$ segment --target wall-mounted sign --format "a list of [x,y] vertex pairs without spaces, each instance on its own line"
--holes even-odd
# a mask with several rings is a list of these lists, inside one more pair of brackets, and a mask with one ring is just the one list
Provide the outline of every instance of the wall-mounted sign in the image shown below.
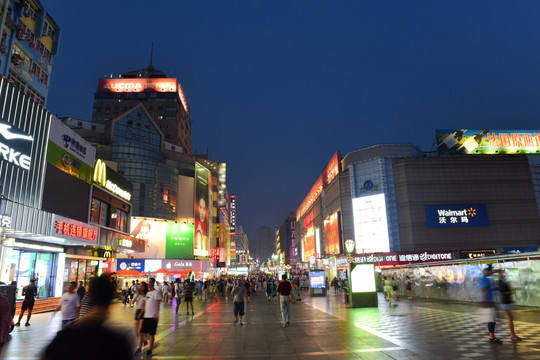
[[236,195],[231,195],[230,198],[230,233],[235,234],[236,234]]
[[320,195],[323,189],[327,187],[330,183],[338,174],[340,170],[339,154],[336,152],[331,159],[324,169],[323,173],[319,177],[313,186],[310,191],[301,204],[297,211],[296,216],[296,220],[299,221],[301,217],[305,214],[317,199]]
[[485,250],[461,250],[460,253],[460,258],[465,259],[469,259],[482,258],[487,256],[491,256],[496,254],[496,250],[494,249],[489,249]]
[[[389,253],[372,253],[353,256],[352,263],[372,263],[379,268],[401,266],[409,264],[422,263],[438,261],[453,260],[454,258],[453,253],[449,251],[426,251],[422,252],[411,252]],[[348,257],[341,257],[336,259],[336,266],[340,268],[347,268]]]
[[124,179],[108,166],[107,166],[105,162],[98,158],[95,163],[93,179],[94,184],[105,189],[114,194],[127,201],[131,201],[132,193],[132,185]]
[[177,80],[173,78],[143,78],[139,79],[99,79],[98,84],[98,92],[102,93],[107,92],[112,92],[116,93],[121,92],[177,92]]
[[352,199],[355,237],[355,247],[356,253],[371,252],[386,252],[390,250],[385,195],[381,193],[373,195],[360,197]]
[[439,227],[456,227],[479,226],[488,226],[489,222],[486,204],[446,204],[444,205],[426,205],[425,208],[428,227],[432,228]]
[[33,137],[17,129],[6,123],[0,123],[0,155],[3,160],[25,170],[29,170],[31,165],[31,149],[33,141]]
[[439,154],[535,154],[540,153],[540,130],[510,130],[466,129],[449,129],[440,130],[436,130],[436,136]]
[[308,229],[313,226],[314,218],[314,211],[312,210],[311,212],[307,214],[304,218],[303,225],[304,223],[304,230],[307,231],[307,229]]
[[121,247],[128,248],[132,248],[133,244],[133,241],[129,239],[121,238],[119,239],[118,240],[118,246]]
[[144,272],[145,260],[140,259],[138,260],[131,259],[117,259],[117,271],[120,270],[136,270],[140,272]]
[[7,228],[11,228],[12,219],[10,216],[4,215],[0,215],[0,227]]
[[188,270],[203,271],[203,260],[186,260],[174,259],[172,260],[163,260],[163,267],[167,270],[173,272],[177,271]]
[[77,243],[96,243],[98,238],[99,231],[98,227],[54,214],[53,216],[51,236],[59,237],[71,240]]

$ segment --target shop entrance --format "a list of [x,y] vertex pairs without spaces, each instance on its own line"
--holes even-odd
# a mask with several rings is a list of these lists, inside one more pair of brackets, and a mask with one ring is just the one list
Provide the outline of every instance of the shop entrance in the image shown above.
[[23,287],[29,284],[31,279],[35,278],[37,282],[39,298],[46,298],[52,296],[54,291],[54,271],[55,254],[50,253],[11,248],[7,247],[6,254],[1,279],[8,284],[13,281],[17,281],[17,298],[22,300],[22,291]]

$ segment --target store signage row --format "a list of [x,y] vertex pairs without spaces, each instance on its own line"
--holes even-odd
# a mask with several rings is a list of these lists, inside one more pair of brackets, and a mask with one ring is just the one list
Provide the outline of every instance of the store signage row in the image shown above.
[[99,232],[99,227],[91,225],[54,214],[53,217],[51,235],[57,237],[75,241],[75,242],[92,243],[97,243]]
[[488,226],[489,222],[486,204],[446,204],[444,205],[426,205],[425,208],[428,227],[432,228],[439,227],[457,227],[480,226]]
[[[105,162],[100,159],[97,159],[95,164],[94,171],[93,180],[95,184],[105,189],[127,201],[131,201],[132,194],[130,190],[127,189],[128,184],[125,184],[127,182],[119,179],[120,175],[116,175],[117,179],[114,179],[116,173],[111,168],[107,166]],[[125,183],[119,185],[120,181]]]
[[30,156],[33,137],[24,133],[23,133],[16,129],[12,129],[12,126],[1,122],[0,127],[0,154],[5,161],[25,170],[30,170],[31,158]]
[[540,130],[502,130],[458,129],[445,129],[443,130],[436,130],[436,137],[438,145],[438,150],[440,154],[527,154],[540,153]]
[[308,194],[303,201],[298,209],[296,215],[296,219],[298,223],[301,217],[305,214],[317,199],[320,195],[323,189],[327,187],[330,183],[338,174],[340,170],[339,161],[339,154],[340,153],[336,152],[331,159],[324,169],[323,173],[319,177],[313,186]]
[[169,260],[157,259],[117,259],[117,270],[135,270],[148,273],[163,269],[173,272],[178,272],[186,270],[197,271],[206,271],[208,267],[208,260],[191,260],[173,259]]
[[463,259],[469,259],[482,258],[487,256],[491,256],[496,254],[496,250],[494,249],[488,249],[484,250],[461,250],[460,253],[460,258]]
[[5,228],[11,228],[12,219],[10,216],[6,215],[0,215],[0,227]]
[[230,198],[230,233],[235,234],[236,234],[236,195],[231,195]]
[[[411,252],[389,253],[381,253],[365,254],[353,256],[352,261],[354,263],[373,263],[379,267],[392,267],[418,263],[425,263],[438,261],[453,260],[453,253],[449,251],[425,251],[423,252]],[[347,267],[348,257],[341,257],[336,259],[336,267]]]

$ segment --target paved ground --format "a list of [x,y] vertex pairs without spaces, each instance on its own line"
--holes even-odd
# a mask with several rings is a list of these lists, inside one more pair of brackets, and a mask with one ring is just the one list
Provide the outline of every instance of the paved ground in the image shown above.
[[[346,309],[342,296],[332,294],[326,297],[310,298],[304,295],[303,302],[292,305],[291,326],[286,328],[280,327],[280,315],[278,305],[269,303],[261,296],[254,296],[248,305],[244,326],[233,326],[231,299],[209,301],[205,303],[195,301],[195,316],[186,316],[185,310],[176,318],[170,304],[162,307],[153,359],[307,359],[311,360],[326,359],[540,359],[540,309],[522,308],[516,311],[516,331],[524,340],[518,343],[511,343],[505,321],[500,321],[497,326],[497,335],[504,340],[504,345],[492,344],[487,341],[487,331],[478,314],[478,307],[471,304],[432,302],[420,300],[401,300],[396,307],[389,307],[381,296],[378,308],[360,309]],[[2,359],[36,359],[54,336],[60,325],[59,314],[53,317],[50,313],[33,316],[30,327],[16,328],[12,334],[12,340],[0,354]],[[123,307],[116,303],[111,309],[110,325],[134,339],[134,332],[132,328],[133,309]]]

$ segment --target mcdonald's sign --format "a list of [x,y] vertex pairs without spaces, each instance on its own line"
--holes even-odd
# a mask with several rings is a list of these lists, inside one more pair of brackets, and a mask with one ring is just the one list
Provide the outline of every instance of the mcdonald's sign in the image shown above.
[[130,201],[132,196],[132,191],[133,185],[126,180],[120,175],[113,170],[101,159],[97,159],[94,167],[93,184],[105,189],[127,201]]

